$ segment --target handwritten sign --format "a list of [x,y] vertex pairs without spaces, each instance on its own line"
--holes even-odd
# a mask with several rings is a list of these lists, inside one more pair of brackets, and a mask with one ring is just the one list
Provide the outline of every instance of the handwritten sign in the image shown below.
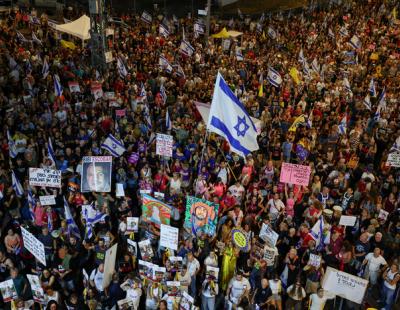
[[358,304],[361,304],[364,298],[364,295],[368,285],[368,281],[359,277],[354,276],[350,274],[340,271],[330,267],[327,268],[323,281],[322,285],[323,289],[334,294],[346,299],[350,300]]
[[387,164],[391,166],[392,167],[400,167],[400,153],[396,152],[389,154],[387,160]]
[[55,205],[56,204],[55,200],[55,196],[53,195],[50,195],[46,196],[41,196],[39,197],[40,201],[40,204],[43,206],[51,205]]
[[161,223],[160,236],[160,246],[161,246],[175,250],[177,250],[178,246],[178,241],[179,229],[168,225],[162,224]]
[[60,188],[61,186],[61,171],[59,170],[46,169],[38,168],[29,168],[29,185],[34,186],[55,187]]
[[24,246],[36,259],[44,265],[46,266],[46,262],[44,246],[42,242],[41,242],[32,234],[27,230],[25,228],[21,227],[22,236],[23,238]]
[[173,136],[169,135],[161,134],[157,133],[156,138],[156,154],[161,156],[172,157],[173,147]]
[[308,186],[311,170],[310,166],[286,163],[282,163],[280,178],[280,182],[294,184],[304,186]]
[[348,216],[342,215],[340,219],[339,225],[348,226],[354,227],[353,226],[355,225],[357,218],[354,216]]
[[313,266],[318,268],[320,266],[321,262],[321,257],[318,255],[310,253],[309,262],[308,260],[308,265]]

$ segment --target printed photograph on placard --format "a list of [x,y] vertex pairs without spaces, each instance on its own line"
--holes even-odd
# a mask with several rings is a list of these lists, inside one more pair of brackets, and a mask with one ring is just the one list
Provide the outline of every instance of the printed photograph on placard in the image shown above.
[[218,218],[217,219],[219,205],[206,200],[190,196],[187,196],[186,203],[186,211],[184,225],[185,228],[195,235],[202,233],[212,236],[215,235]]
[[87,156],[82,158],[82,167],[81,188],[81,192],[111,192],[112,157],[110,156]]
[[3,298],[3,301],[6,302],[12,301],[18,297],[17,292],[12,279],[11,279],[0,283],[0,292]]

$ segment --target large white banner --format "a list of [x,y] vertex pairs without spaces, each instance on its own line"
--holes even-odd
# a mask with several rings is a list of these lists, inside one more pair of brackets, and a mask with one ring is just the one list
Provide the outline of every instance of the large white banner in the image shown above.
[[173,136],[164,134],[157,133],[156,138],[156,155],[164,156],[168,157],[172,157],[173,149]]
[[111,281],[112,280],[112,276],[115,271],[115,266],[117,250],[117,245],[119,244],[114,244],[113,246],[106,251],[104,265],[104,270],[103,287],[107,287]]
[[368,281],[359,277],[346,273],[330,267],[327,268],[323,281],[322,285],[323,289],[341,297],[347,299],[356,303],[361,304],[364,298],[364,295],[368,285]]
[[40,262],[44,265],[46,266],[46,264],[45,251],[43,243],[39,241],[36,237],[27,230],[21,226],[21,230],[23,239],[24,247]]
[[29,185],[33,186],[48,187],[55,187],[60,188],[61,186],[61,171],[59,170],[48,169],[36,168],[29,168]]
[[161,223],[160,236],[160,246],[161,246],[175,250],[177,250],[178,246],[178,241],[179,229],[168,225],[162,224]]

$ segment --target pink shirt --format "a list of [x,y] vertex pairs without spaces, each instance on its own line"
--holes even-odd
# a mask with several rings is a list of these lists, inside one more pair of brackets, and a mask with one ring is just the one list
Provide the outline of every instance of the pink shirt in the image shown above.
[[45,208],[41,206],[37,205],[35,208],[34,212],[35,218],[35,224],[38,226],[43,226],[45,224],[43,220],[43,216],[45,212]]
[[285,210],[286,214],[291,216],[292,218],[294,215],[294,206],[295,202],[293,198],[288,198],[286,202]]

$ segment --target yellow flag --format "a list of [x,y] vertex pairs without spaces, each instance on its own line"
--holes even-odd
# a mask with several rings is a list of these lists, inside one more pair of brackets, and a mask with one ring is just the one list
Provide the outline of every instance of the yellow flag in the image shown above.
[[290,70],[289,74],[292,78],[295,83],[298,84],[300,83],[300,80],[298,74],[298,70],[294,67],[293,66]]
[[306,121],[306,119],[304,115],[303,114],[299,116],[294,120],[294,121],[290,127],[289,130],[291,132],[296,132],[297,128],[297,126],[301,123],[305,123]]
[[60,41],[61,45],[65,48],[68,48],[72,50],[74,50],[76,47],[74,43],[69,41],[63,40]]
[[258,97],[262,97],[263,95],[263,74],[261,74],[260,79],[260,84],[258,92]]
[[395,21],[397,18],[397,10],[395,6],[392,11],[392,17]]
[[265,40],[266,39],[265,32],[264,30],[263,30],[261,38],[263,39],[261,40]]

